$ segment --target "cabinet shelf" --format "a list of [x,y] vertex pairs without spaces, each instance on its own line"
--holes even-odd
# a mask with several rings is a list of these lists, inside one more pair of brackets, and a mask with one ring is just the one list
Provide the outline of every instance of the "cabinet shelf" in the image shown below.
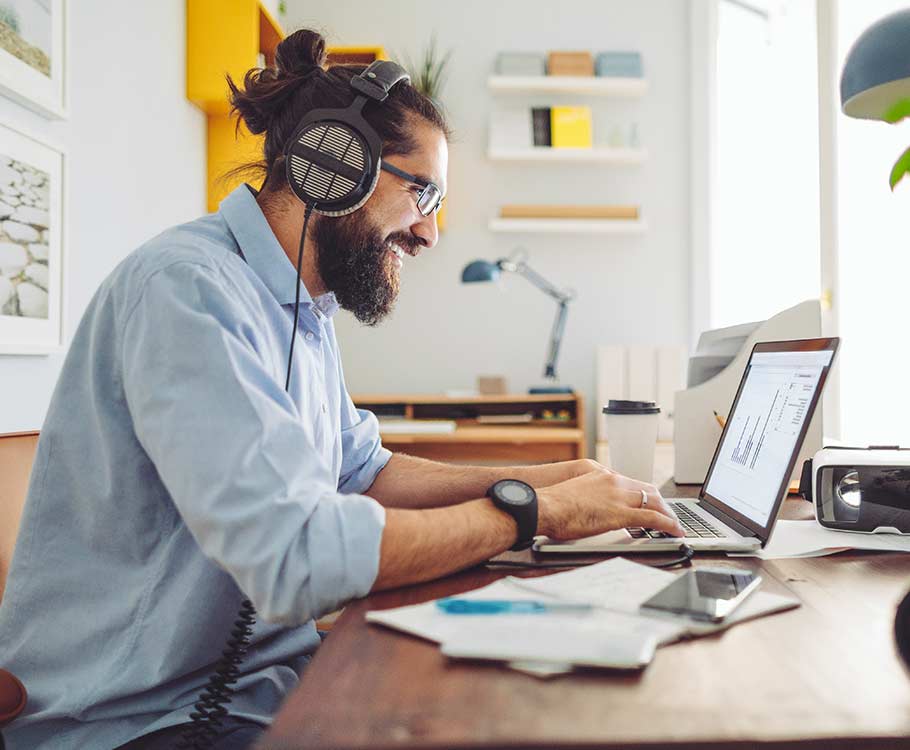
[[647,92],[648,84],[644,78],[630,78],[586,76],[582,77],[566,76],[489,76],[488,87],[491,91],[506,93],[557,93],[580,94],[626,98],[639,98]]
[[644,233],[648,227],[643,220],[607,219],[576,219],[494,218],[489,221],[489,229],[494,232],[507,233],[554,233],[631,235]]
[[584,163],[607,163],[621,165],[631,165],[640,164],[646,161],[648,155],[646,149],[636,148],[604,147],[579,148],[526,147],[514,149],[488,148],[488,158],[493,161],[502,161],[532,163],[543,162]]

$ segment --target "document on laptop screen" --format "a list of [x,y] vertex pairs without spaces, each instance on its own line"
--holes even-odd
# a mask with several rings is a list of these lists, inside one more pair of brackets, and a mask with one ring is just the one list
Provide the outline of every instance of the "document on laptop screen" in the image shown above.
[[825,350],[804,352],[759,352],[752,356],[738,400],[730,416],[722,444],[712,471],[705,486],[705,491],[762,526],[766,525],[782,484],[810,405],[818,387],[823,368],[830,365],[834,352]]

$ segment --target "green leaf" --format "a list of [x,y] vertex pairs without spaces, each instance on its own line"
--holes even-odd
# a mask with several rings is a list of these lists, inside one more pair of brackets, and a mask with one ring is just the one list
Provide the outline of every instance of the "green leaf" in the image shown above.
[[892,191],[893,191],[898,183],[910,170],[910,149],[909,147],[898,159],[892,168],[889,181]]
[[893,124],[898,122],[905,118],[910,117],[910,98],[903,98],[892,105],[884,112],[882,119],[887,122]]

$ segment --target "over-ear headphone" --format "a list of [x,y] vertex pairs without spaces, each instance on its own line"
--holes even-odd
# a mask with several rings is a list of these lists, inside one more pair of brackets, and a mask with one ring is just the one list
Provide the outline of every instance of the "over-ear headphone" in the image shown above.
[[357,94],[350,107],[312,110],[304,117],[289,143],[285,153],[287,181],[300,200],[318,213],[330,216],[346,215],[360,208],[374,191],[379,176],[382,142],[375,130],[363,117],[362,110],[368,101],[384,102],[393,87],[402,81],[410,82],[410,76],[402,67],[391,61],[374,61],[366,70],[351,79],[350,84]]

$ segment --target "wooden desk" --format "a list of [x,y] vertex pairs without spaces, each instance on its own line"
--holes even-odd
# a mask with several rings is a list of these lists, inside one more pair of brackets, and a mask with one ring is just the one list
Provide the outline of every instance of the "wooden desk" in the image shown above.
[[[892,629],[895,607],[910,583],[910,554],[852,553],[820,558],[767,561],[743,558],[736,563],[762,572],[765,590],[796,594],[803,607],[737,626],[724,633],[662,648],[645,672],[633,676],[592,671],[541,680],[492,664],[449,662],[434,644],[364,622],[364,612],[464,592],[500,578],[504,572],[476,568],[434,583],[385,592],[349,605],[309,667],[300,686],[286,701],[260,747],[281,750],[293,748],[416,748],[440,750],[459,748],[574,748],[738,748],[812,749],[910,748],[910,676],[904,672],[893,644]],[[790,499],[785,504],[784,517],[797,518],[812,514],[807,502]],[[698,556],[696,565],[710,564],[725,556]],[[515,553],[513,560],[531,553]]]
[[[394,394],[360,394],[352,397],[356,406],[372,411],[379,417],[383,445],[391,450],[440,461],[468,463],[504,464],[552,462],[584,458],[586,453],[583,398],[580,394],[512,395],[453,397],[432,395]],[[418,424],[422,420],[450,420],[456,423],[455,431],[448,433],[402,432],[387,432],[382,429],[382,416],[411,420]],[[514,424],[490,424],[482,421],[492,417],[517,419],[520,415],[530,416],[529,422]],[[565,418],[556,418],[561,412]]]

